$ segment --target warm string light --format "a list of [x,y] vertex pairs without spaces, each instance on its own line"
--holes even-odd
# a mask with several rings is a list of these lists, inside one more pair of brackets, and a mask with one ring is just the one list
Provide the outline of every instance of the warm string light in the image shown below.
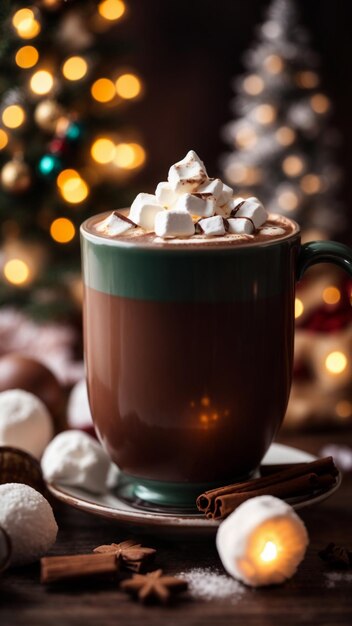
[[12,284],[17,286],[24,285],[29,281],[30,276],[30,272],[29,267],[27,263],[21,259],[17,258],[14,258],[7,261],[4,266],[3,271],[4,276],[7,281]]
[[101,137],[94,141],[91,147],[91,155],[93,159],[98,163],[102,164],[106,164],[112,162],[114,158],[115,154],[115,145],[113,141],[109,138]]
[[257,140],[257,134],[251,126],[241,126],[236,132],[236,143],[238,147],[243,148],[251,148],[256,144]]
[[334,375],[338,375],[344,372],[346,368],[348,363],[346,355],[340,351],[334,351],[327,355],[325,362],[325,366],[328,372]]
[[99,78],[92,84],[91,89],[91,93],[93,98],[97,101],[103,103],[109,102],[115,97],[116,93],[115,86],[112,80],[105,78]]
[[295,316],[296,319],[300,317],[303,314],[304,310],[304,306],[302,300],[296,297],[295,300],[295,308],[294,312]]
[[45,70],[37,70],[32,76],[30,80],[30,87],[33,92],[37,95],[44,95],[49,93],[52,89],[54,84],[54,80],[52,75],[49,71]]
[[275,54],[272,54],[267,57],[264,62],[264,67],[267,72],[272,74],[275,75],[281,73],[283,69],[284,65],[284,63],[281,57]]
[[89,188],[86,182],[76,170],[70,169],[68,170],[64,170],[57,176],[57,185],[64,200],[71,204],[77,204],[83,202],[87,197],[89,193]]
[[278,129],[275,134],[276,139],[279,144],[285,146],[291,145],[294,141],[296,137],[296,134],[294,130],[288,127],[283,126],[283,127],[278,128]]
[[345,400],[341,400],[336,404],[335,411],[338,417],[344,419],[348,418],[352,416],[352,405],[350,401]]
[[113,160],[115,165],[122,169],[130,170],[135,169],[142,166],[146,159],[146,153],[144,148],[140,144],[136,143],[121,143],[116,145],[114,158]]
[[288,211],[292,211],[296,209],[299,203],[299,199],[296,193],[292,190],[286,190],[281,192],[278,196],[277,201],[281,209]]
[[302,172],[304,167],[304,163],[302,158],[296,155],[289,155],[283,160],[282,164],[282,168],[284,172],[287,176],[294,177],[299,176]]
[[39,54],[37,49],[33,46],[26,46],[20,47],[15,56],[15,61],[18,66],[23,69],[27,69],[33,67],[38,62],[39,58]]
[[330,102],[328,98],[323,94],[318,93],[318,94],[313,95],[310,99],[310,103],[313,110],[315,112],[319,114],[323,114],[327,112],[329,110],[330,106]]
[[322,294],[322,298],[325,303],[330,305],[334,305],[338,303],[340,301],[341,297],[341,293],[339,289],[337,287],[333,286],[329,286],[324,289]]
[[259,123],[264,125],[268,125],[274,122],[276,118],[276,110],[272,105],[268,104],[262,104],[254,108],[254,112],[253,110],[255,120]]
[[301,179],[300,184],[300,186],[303,191],[307,194],[314,194],[320,191],[321,187],[321,181],[319,177],[317,175],[313,174],[307,174]]
[[226,173],[229,179],[233,184],[254,185],[260,182],[262,177],[262,171],[258,168],[246,166],[241,163],[233,163],[228,166]]
[[67,218],[60,217],[56,219],[51,223],[50,230],[50,234],[54,241],[58,243],[68,243],[74,238],[75,234],[75,228],[73,222]]
[[104,0],[99,3],[98,7],[98,11],[101,16],[105,19],[111,21],[115,21],[120,19],[124,14],[126,10],[125,3],[121,0]]
[[5,108],[2,113],[2,121],[5,126],[9,128],[14,129],[20,127],[24,123],[25,119],[25,113],[22,107],[18,105],[14,104],[15,105],[10,105]]
[[302,71],[297,73],[296,76],[296,81],[298,86],[304,88],[308,89],[317,87],[319,83],[319,78],[317,74],[315,72],[306,70],[308,71]]
[[64,76],[67,80],[74,81],[82,79],[86,74],[88,69],[88,65],[86,61],[83,57],[78,56],[74,56],[67,59],[64,63],[62,67],[62,72]]
[[142,85],[140,79],[134,74],[130,73],[126,73],[118,77],[115,83],[116,92],[118,96],[124,99],[133,99],[140,95],[142,89]]
[[23,39],[31,39],[36,37],[40,33],[41,27],[39,22],[35,18],[34,12],[28,8],[24,8],[15,12],[12,19],[12,23],[16,31],[18,36]]
[[259,95],[263,91],[264,87],[264,83],[263,79],[259,76],[255,74],[248,75],[243,81],[243,88],[246,93],[254,96]]
[[7,146],[8,142],[8,136],[6,132],[2,129],[0,129],[0,150],[4,149]]

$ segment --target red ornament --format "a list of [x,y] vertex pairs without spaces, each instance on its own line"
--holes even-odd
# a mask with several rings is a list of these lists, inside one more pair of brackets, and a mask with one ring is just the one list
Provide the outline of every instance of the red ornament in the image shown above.
[[69,151],[69,147],[68,142],[64,139],[66,138],[60,138],[56,137],[51,141],[49,145],[49,149],[52,154],[58,154],[63,155],[65,154]]

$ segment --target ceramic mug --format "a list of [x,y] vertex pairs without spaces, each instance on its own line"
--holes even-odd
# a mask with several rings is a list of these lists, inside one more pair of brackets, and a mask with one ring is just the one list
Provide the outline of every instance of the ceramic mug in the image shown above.
[[149,503],[172,506],[194,506],[195,497],[207,489],[246,477],[257,468],[272,442],[284,418],[292,380],[293,356],[295,286],[305,270],[315,263],[328,261],[344,267],[352,275],[352,251],[340,243],[323,241],[300,244],[299,226],[292,222],[292,233],[280,239],[229,247],[173,248],[136,244],[100,237],[90,229],[97,216],[85,221],[81,228],[84,289],[84,344],[89,398],[93,419],[99,438],[113,461],[119,466],[131,493]]

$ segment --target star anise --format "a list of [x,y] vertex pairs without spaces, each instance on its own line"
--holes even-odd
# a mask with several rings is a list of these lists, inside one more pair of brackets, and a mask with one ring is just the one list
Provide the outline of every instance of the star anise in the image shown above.
[[352,567],[352,552],[343,546],[337,545],[333,543],[329,543],[324,549],[319,552],[319,557],[330,565],[330,566],[335,567],[347,569]]
[[165,604],[169,602],[173,594],[178,592],[185,591],[188,585],[186,581],[172,576],[163,576],[163,571],[160,569],[143,575],[139,574],[134,574],[131,579],[125,580],[120,583],[120,588],[136,596],[140,602],[145,603],[154,601]]
[[98,553],[113,553],[126,568],[135,572],[140,572],[144,565],[152,559],[156,552],[156,549],[145,547],[133,540],[127,540],[117,544],[113,543],[108,545],[101,545],[94,549],[93,552]]

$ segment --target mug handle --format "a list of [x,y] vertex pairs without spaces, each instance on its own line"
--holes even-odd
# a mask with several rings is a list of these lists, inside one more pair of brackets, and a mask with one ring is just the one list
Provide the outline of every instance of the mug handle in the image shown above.
[[332,241],[315,241],[302,244],[298,257],[297,272],[297,281],[301,280],[302,276],[309,267],[315,264],[325,262],[336,264],[347,271],[352,277],[352,249],[346,245]]

